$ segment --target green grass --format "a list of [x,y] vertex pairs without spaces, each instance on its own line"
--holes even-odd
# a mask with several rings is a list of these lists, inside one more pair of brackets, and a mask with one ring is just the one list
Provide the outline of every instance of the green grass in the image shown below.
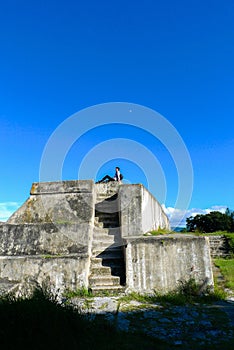
[[117,297],[121,294],[117,291],[111,291],[105,290],[93,293],[91,288],[82,287],[76,290],[66,290],[63,294],[64,297],[68,299],[76,297],[86,298],[85,297],[91,298],[96,297],[110,297],[115,296]]
[[18,348],[39,350],[54,349],[58,350],[63,349],[80,349],[93,350],[100,349],[107,350],[122,349],[126,350],[141,349],[164,349],[165,343],[159,340],[152,339],[144,334],[138,333],[127,333],[116,329],[114,324],[110,323],[101,316],[96,316],[93,320],[81,314],[70,307],[61,305],[40,290],[37,290],[31,298],[27,299],[16,299],[10,296],[0,297],[0,331],[1,349],[5,349],[9,350]]
[[234,259],[214,259],[214,262],[216,266],[220,269],[220,271],[224,278],[224,286],[230,289],[234,292]]
[[[156,230],[150,231],[150,234],[154,236],[161,235],[174,234],[177,232],[165,229],[158,228],[160,229]],[[145,235],[147,235],[146,233]]]
[[201,232],[197,231],[191,232],[184,231],[183,233],[191,234],[200,235],[206,236],[207,235],[223,235],[234,236],[234,233],[231,233],[226,231],[222,231],[208,232]]
[[67,291],[63,293],[63,296],[68,299],[76,297],[87,298],[92,298],[96,296],[115,296],[119,297],[119,303],[126,302],[137,301],[144,304],[151,304],[160,303],[164,305],[166,304],[179,305],[191,304],[199,302],[204,302],[209,303],[217,300],[224,299],[226,295],[222,293],[222,289],[217,289],[213,292],[208,287],[205,291],[201,291],[200,286],[196,283],[194,279],[190,279],[187,281],[180,281],[176,289],[165,294],[160,293],[156,291],[150,294],[141,294],[137,292],[132,292],[122,296],[119,295],[119,293],[115,293],[111,294],[107,292],[100,293],[94,295],[91,290],[84,287],[74,291]]
[[225,231],[217,231],[213,232],[201,233],[198,232],[198,234],[203,235],[232,235],[232,233]]
[[[17,299],[11,296],[0,297],[0,332],[1,348],[9,350],[18,348],[29,349],[42,350],[78,349],[95,350],[100,349],[107,350],[160,349],[174,349],[173,345],[159,339],[150,337],[141,331],[142,319],[143,314],[140,309],[129,316],[135,326],[138,321],[140,327],[133,331],[126,332],[118,330],[115,325],[115,321],[110,322],[101,315],[83,315],[69,305],[60,305],[56,300],[47,293],[41,290],[36,290],[33,296],[27,299]],[[137,300],[146,304],[158,302],[160,300],[164,303],[171,302],[169,309],[161,308],[167,312],[166,317],[171,317],[166,310],[172,310],[171,316],[174,317],[173,308],[175,297],[172,293],[164,297],[157,294],[151,296],[141,295],[137,293],[133,293],[125,297],[122,301]],[[197,286],[192,279],[186,283],[182,283],[178,293],[184,297],[188,302],[188,296],[198,295]],[[221,319],[216,310],[217,328]],[[206,346],[206,349],[219,349],[219,347],[213,347]],[[200,349],[199,344],[194,344],[196,349]],[[187,350],[187,345],[179,348],[185,350]],[[223,349],[229,349],[229,347],[225,347],[222,342]],[[189,342],[193,345],[193,340],[188,339]],[[204,304],[201,309],[203,313]],[[161,317],[165,317],[163,313]],[[224,322],[222,319],[222,326]]]
[[92,291],[89,289],[85,287],[81,287],[81,288],[74,291],[68,290],[63,293],[63,295],[64,297],[70,299],[68,298],[79,297],[93,297]]
[[205,290],[201,290],[200,286],[196,283],[194,279],[190,279],[187,281],[179,281],[178,285],[176,289],[164,294],[159,292],[155,290],[155,292],[150,294],[143,294],[136,292],[132,292],[121,296],[117,293],[102,292],[94,295],[91,290],[84,287],[74,291],[67,291],[63,293],[63,296],[68,299],[76,297],[85,298],[91,298],[99,296],[103,297],[104,296],[114,296],[118,297],[119,303],[126,302],[137,301],[143,304],[152,304],[159,303],[163,305],[169,304],[176,305],[183,305],[196,303],[203,302],[208,303],[219,300],[225,299],[226,295],[221,288],[215,288],[215,291],[210,290],[209,287]]
[[129,302],[133,300],[143,303],[147,303],[152,304],[159,303],[163,305],[171,304],[174,305],[182,305],[198,303],[209,303],[220,300],[225,298],[225,294],[224,294],[219,290],[212,291],[208,288],[202,292],[200,286],[196,283],[194,279],[191,279],[187,281],[180,281],[176,289],[165,294],[162,294],[156,291],[150,295],[140,294],[136,292],[133,292],[119,299],[120,303],[123,302]]

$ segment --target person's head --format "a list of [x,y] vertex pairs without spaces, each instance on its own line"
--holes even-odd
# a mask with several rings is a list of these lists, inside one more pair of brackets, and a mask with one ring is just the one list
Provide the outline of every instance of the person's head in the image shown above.
[[120,171],[120,168],[118,167],[114,168],[117,170],[115,171]]

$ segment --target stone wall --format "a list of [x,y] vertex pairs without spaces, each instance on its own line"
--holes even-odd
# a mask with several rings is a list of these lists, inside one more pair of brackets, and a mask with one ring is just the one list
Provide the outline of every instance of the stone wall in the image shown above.
[[6,224],[0,226],[0,256],[11,256],[34,255],[52,255],[89,254],[89,249],[88,230],[93,227],[85,227],[89,225],[69,224],[64,224],[42,223],[36,224]]
[[137,184],[135,185],[124,185],[119,188],[119,201],[121,217],[121,223],[122,237],[140,236],[149,231],[156,230],[160,227],[164,229],[170,229],[169,221],[161,206],[158,202],[146,188],[142,185]]
[[56,225],[58,224],[69,223],[86,224],[92,222],[94,214],[95,189],[93,181],[88,180],[86,181],[70,181],[56,182],[34,183],[33,182],[30,193],[30,197],[26,201],[9,219],[7,223],[11,224],[34,223],[49,223],[51,222]]
[[6,224],[0,225],[0,289],[8,288],[13,289],[23,281],[29,278],[34,279],[40,284],[44,281],[54,290],[74,289],[84,286],[88,287],[88,279],[89,271],[94,219],[94,211],[95,193],[93,181],[67,181],[63,182],[33,183],[30,193],[30,197],[26,201],[10,218]]
[[[86,181],[72,181],[41,183],[34,183],[30,192],[30,196],[22,206],[11,216],[8,222],[0,225],[0,292],[15,290],[27,280],[34,281],[42,286],[45,282],[56,293],[68,289],[74,290],[83,286],[87,287],[90,273],[94,226],[95,208],[101,203],[103,209],[111,203],[113,211],[120,211],[120,228],[123,240],[119,244],[125,246],[126,280],[128,290],[147,292],[156,289],[165,292],[174,288],[180,279],[185,280],[192,277],[205,286],[213,284],[208,238],[182,235],[164,236],[143,236],[146,232],[160,228],[170,229],[168,219],[157,200],[141,185],[123,185],[115,183],[107,184],[97,187],[92,180]],[[104,200],[109,194],[114,201]],[[102,188],[105,193],[98,192]],[[113,195],[115,189],[117,193]]]
[[212,235],[208,236],[210,244],[210,246],[211,254],[212,258],[230,258],[232,253],[232,250],[227,237],[223,235],[217,236],[210,236]]
[[188,236],[184,235],[162,236],[157,236],[135,237],[125,239],[126,279],[127,286],[129,291],[148,292],[152,292],[155,290],[162,292],[166,292],[175,289],[178,285],[179,280],[186,281],[193,277],[202,288],[209,286],[213,286],[213,278],[208,238],[203,237]]
[[21,288],[23,295],[26,287],[29,281],[31,288],[37,285],[44,286],[55,294],[61,294],[66,290],[75,290],[84,286],[87,286],[87,282],[88,260],[86,255],[83,254],[75,255],[48,256],[50,255],[22,256],[0,256],[0,294],[13,291],[18,293]]

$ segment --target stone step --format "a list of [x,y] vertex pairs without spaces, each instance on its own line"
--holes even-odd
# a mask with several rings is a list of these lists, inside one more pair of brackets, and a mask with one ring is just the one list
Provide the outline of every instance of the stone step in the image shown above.
[[95,221],[94,223],[95,227],[100,228],[117,228],[119,227],[119,223],[111,222],[100,222],[96,220]]
[[111,268],[108,266],[94,266],[96,265],[92,266],[91,271],[91,276],[95,276],[106,275],[110,276],[111,274]]
[[104,245],[111,249],[112,248],[116,247],[120,247],[123,245],[122,240],[120,237],[116,236],[111,236],[105,235],[101,236],[100,234],[100,236],[93,238],[93,240],[92,247],[96,247],[100,245],[100,250],[103,245]]
[[100,251],[104,245],[106,248],[110,248],[110,249],[118,247],[122,247],[123,245],[121,237],[115,236],[110,236],[104,235],[102,236],[93,238],[92,248],[96,247],[94,248],[97,250],[98,250],[97,247],[100,246]]
[[112,294],[116,294],[116,293],[120,294],[125,293],[125,286],[120,285],[118,286],[96,286],[91,288],[93,294],[107,294],[105,293]]
[[[98,185],[97,183],[96,194],[99,195],[106,195],[110,193],[111,195],[112,193],[117,194],[118,192],[119,186],[110,186],[110,183],[106,184],[108,183],[99,183]],[[112,184],[114,184],[113,182]]]
[[109,258],[108,256],[104,256],[104,258],[100,258],[92,257],[91,260],[91,276],[95,276],[100,277],[98,276],[103,275],[108,277],[112,276],[116,276],[120,279],[120,283],[123,285],[126,281],[125,269],[125,265],[124,261],[123,256],[120,255],[116,258],[111,257]]
[[105,196],[107,197],[113,195],[118,195],[118,187],[113,187],[106,185],[108,184],[100,183],[102,184],[97,184],[96,192],[96,196]]
[[108,229],[115,228],[119,228],[119,223],[117,222],[111,221],[113,222],[107,221],[109,222],[105,221],[105,222],[95,220],[94,225],[96,226],[94,227],[101,228],[110,228]]
[[94,222],[94,227],[97,228],[104,229],[102,228],[106,229],[105,228],[109,229],[114,228],[119,228],[119,223],[113,222],[104,222],[96,220]]
[[94,234],[103,234],[112,235],[116,235],[120,234],[120,230],[118,226],[118,228],[104,228],[94,227],[94,231],[93,229]]
[[104,250],[98,249],[93,249],[92,251],[96,258],[97,257],[98,257],[102,259],[106,259],[106,258],[110,259],[123,258],[123,254],[121,246],[114,246],[116,245],[108,247]]
[[[114,225],[118,225],[119,228],[119,220],[108,218],[104,219],[96,217],[95,216],[94,224],[96,225],[103,224],[104,226],[110,224]],[[103,227],[106,228],[108,227]]]
[[114,200],[118,198],[118,192],[117,194],[116,190],[110,190],[112,191],[103,192],[103,191],[96,193],[96,200],[102,199],[103,200],[107,199]]
[[92,289],[92,286],[119,286],[120,284],[120,277],[118,276],[105,276],[102,275],[98,276],[90,276],[89,279],[89,284]]
[[120,282],[122,285],[125,281],[125,268],[124,264],[120,265],[119,264],[115,266],[93,265],[91,269],[91,276],[98,276],[102,275],[107,276],[117,276],[120,278]]
[[97,254],[99,254],[109,249],[113,249],[114,247],[118,247],[117,243],[115,246],[113,242],[111,244],[107,242],[101,242],[97,241],[99,242],[94,242],[92,248],[92,253],[96,255]]
[[111,237],[115,242],[118,241],[118,242],[122,241],[121,234],[120,236],[119,228],[105,228],[95,227],[93,234],[93,240],[95,241],[97,240],[102,241],[104,240],[109,241]]
[[100,221],[95,218],[94,223],[94,227],[95,231],[97,229],[105,229],[105,228],[108,229],[105,227],[104,227],[104,223],[102,222],[98,222]]
[[[116,243],[108,244],[110,243],[100,242],[96,242],[98,243],[94,243],[92,249],[92,254],[96,256],[101,254],[101,258],[102,258],[107,255],[113,257],[113,254],[115,254],[114,257],[115,258],[117,254],[121,256],[123,256],[122,252],[119,252],[118,250],[121,246],[120,244]],[[111,252],[109,251],[110,249],[111,251]]]
[[111,245],[117,247],[117,246],[119,247],[123,245],[121,237],[115,236],[110,236],[103,234],[98,235],[100,236],[94,236],[92,245],[94,246],[92,247],[97,247],[100,242],[100,246],[104,245],[111,246]]
[[100,211],[102,212],[96,210],[95,213],[95,217],[99,217],[101,219],[112,219],[119,220],[119,212],[104,212]]
[[[95,247],[99,245],[100,243],[100,246],[105,245],[110,246],[114,244],[115,244],[115,236],[111,236],[103,234],[104,235],[99,234],[101,235],[95,236],[93,238],[93,248],[95,245]],[[119,241],[120,243],[120,240]]]
[[119,257],[112,259],[114,258],[109,258],[107,257],[103,259],[102,258],[94,257],[91,258],[92,267],[96,267],[107,266],[111,268],[120,268],[124,269],[124,263],[123,258],[119,256]]
[[103,205],[107,204],[111,205],[112,204],[117,206],[118,208],[118,198],[115,198],[115,196],[110,197],[104,196],[106,197],[97,197],[95,203],[95,208],[98,208],[102,206]]
[[106,192],[100,192],[96,193],[96,200],[95,198],[96,203],[98,203],[106,201],[111,202],[118,202],[118,193],[115,191],[110,191]]
[[107,183],[105,184],[96,184],[96,197],[95,212],[94,229],[92,249],[91,268],[91,274],[89,278],[89,283],[93,292],[106,292],[111,293],[112,291],[117,292],[124,292],[124,288],[119,283],[125,283],[125,269],[124,258],[122,248],[122,242],[121,233],[119,227],[119,214],[118,191],[119,185],[111,183]]
[[103,266],[102,264],[102,260],[101,258],[91,257],[91,268],[101,266],[99,267]]
[[105,257],[104,259],[100,259],[102,260],[99,264],[97,261],[93,263],[97,266],[107,266],[111,268],[120,268],[124,269],[124,265],[123,258],[119,256],[120,257],[111,258]]
[[96,193],[96,202],[98,202],[102,201],[107,200],[111,201],[118,200],[118,193],[117,195],[116,191],[107,191],[109,192],[104,193],[106,192],[100,192]]
[[96,203],[95,208],[97,210],[104,213],[110,213],[110,214],[114,213],[118,213],[119,211],[119,207],[118,202],[114,201],[108,201],[106,200],[98,203]]
[[110,217],[106,216],[107,217],[102,216],[104,217],[95,216],[95,222],[111,223],[119,223],[119,219],[114,217]]

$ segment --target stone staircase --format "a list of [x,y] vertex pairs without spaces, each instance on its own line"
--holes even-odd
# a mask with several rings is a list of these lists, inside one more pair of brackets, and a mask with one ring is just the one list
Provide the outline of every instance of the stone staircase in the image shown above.
[[230,258],[231,256],[232,250],[228,239],[225,235],[215,236],[209,235],[210,249],[211,257],[214,258]]
[[116,184],[96,184],[97,188],[97,193],[95,209],[95,217],[93,237],[92,250],[91,264],[89,280],[89,286],[93,293],[104,292],[112,293],[115,292],[124,292],[125,288],[125,267],[122,243],[121,234],[119,226],[118,197]]

